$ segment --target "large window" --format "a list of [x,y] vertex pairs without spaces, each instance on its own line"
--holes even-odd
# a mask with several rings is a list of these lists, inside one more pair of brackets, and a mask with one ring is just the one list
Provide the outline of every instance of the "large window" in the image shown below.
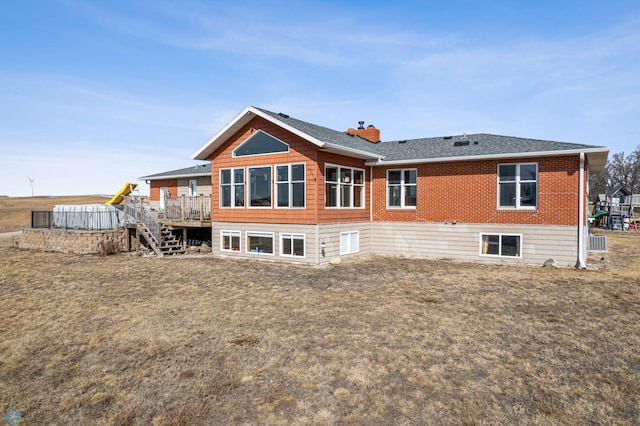
[[417,176],[417,169],[401,169],[399,170],[387,170],[387,206],[392,208],[396,207],[403,208],[416,208],[417,192],[416,186]]
[[249,191],[250,202],[248,204],[252,207],[271,207],[271,185],[272,179],[271,174],[272,170],[271,166],[264,166],[262,167],[251,167],[248,169]]
[[246,233],[247,240],[246,244],[247,252],[265,254],[273,254],[273,233],[251,232]]
[[289,152],[289,145],[270,135],[261,130],[258,130],[233,151],[233,157],[251,156],[258,155],[281,153]]
[[340,254],[343,255],[347,254],[356,253],[359,251],[359,231],[352,231],[348,232],[340,232]]
[[290,164],[286,165],[276,165],[276,193],[277,207],[297,207],[301,208],[305,207],[305,164]]
[[332,165],[325,165],[325,207],[354,208],[364,208],[364,170]]
[[236,168],[232,169],[220,169],[220,207],[243,207],[245,202],[244,183],[244,168]]
[[502,164],[498,166],[498,204],[500,208],[515,208],[532,209],[537,207],[537,163],[524,163],[522,164]]
[[221,251],[234,251],[239,252],[241,249],[240,245],[241,235],[240,231],[231,231],[221,230]]
[[507,257],[521,257],[521,243],[522,235],[491,234],[481,234],[480,237],[481,246],[480,255]]
[[280,248],[280,254],[283,256],[305,257],[305,238],[304,234],[294,234],[284,233],[279,235],[281,239]]

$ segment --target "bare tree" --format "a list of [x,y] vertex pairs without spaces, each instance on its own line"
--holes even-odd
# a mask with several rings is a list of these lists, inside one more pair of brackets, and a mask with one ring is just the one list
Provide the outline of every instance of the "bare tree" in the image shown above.
[[627,155],[623,152],[613,154],[608,160],[603,172],[599,174],[590,175],[590,197],[593,201],[597,201],[598,194],[605,193],[617,185],[621,185],[633,193],[640,193],[640,145],[638,145],[634,151]]

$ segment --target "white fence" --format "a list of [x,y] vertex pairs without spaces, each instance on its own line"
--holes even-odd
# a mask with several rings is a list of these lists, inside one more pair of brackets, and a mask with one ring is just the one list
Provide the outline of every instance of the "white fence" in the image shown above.
[[52,226],[56,228],[86,230],[107,230],[123,226],[123,214],[122,209],[112,205],[95,204],[91,205],[58,205],[53,208],[53,215]]

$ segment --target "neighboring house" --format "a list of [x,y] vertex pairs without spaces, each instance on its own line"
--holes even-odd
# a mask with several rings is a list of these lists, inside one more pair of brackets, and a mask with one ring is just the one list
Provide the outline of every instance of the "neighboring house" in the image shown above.
[[371,125],[341,132],[255,107],[247,107],[192,156],[195,160],[211,161],[211,206],[212,246],[214,253],[258,259],[276,259],[319,264],[334,258],[359,254],[397,255],[424,258],[447,258],[484,262],[540,264],[551,257],[560,265],[586,266],[587,185],[589,173],[599,173],[607,161],[608,147],[481,134],[380,142],[380,131]]
[[163,211],[165,208],[165,203],[168,197],[207,195],[211,195],[211,163],[206,164],[200,164],[185,168],[141,177],[137,179],[146,181],[150,186],[150,204],[153,209]]

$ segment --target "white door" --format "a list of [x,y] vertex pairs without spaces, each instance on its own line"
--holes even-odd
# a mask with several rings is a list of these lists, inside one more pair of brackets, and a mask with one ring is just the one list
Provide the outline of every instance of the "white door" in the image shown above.
[[169,191],[168,187],[161,187],[160,190],[160,202],[159,207],[162,212],[165,208],[165,198],[169,196]]
[[193,179],[194,180],[189,180],[189,196],[196,196],[197,194],[197,180]]

